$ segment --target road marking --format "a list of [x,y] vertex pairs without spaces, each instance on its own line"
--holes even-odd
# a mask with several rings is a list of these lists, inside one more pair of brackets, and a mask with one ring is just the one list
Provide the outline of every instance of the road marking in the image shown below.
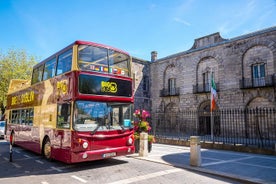
[[83,183],[87,183],[87,180],[85,180],[77,176],[73,175],[71,177]]
[[21,152],[19,150],[15,150],[16,153],[20,154]]
[[4,160],[8,161],[10,160],[6,157],[3,157]]
[[12,166],[13,164],[16,168],[20,168],[23,167],[15,163],[12,163]]
[[50,184],[48,182],[44,181],[42,181],[41,184]]
[[21,157],[16,160],[21,161],[32,159],[41,158],[41,156],[34,156],[30,157]]
[[276,167],[264,166],[263,165],[251,164],[240,162],[236,162],[242,165],[246,165],[250,166],[263,168],[268,169],[272,169],[276,170]]
[[235,162],[248,159],[255,158],[252,156],[248,157],[247,157],[236,159],[226,160],[222,160],[217,162],[205,163],[207,164],[202,164],[202,166],[207,166],[221,164],[233,162]]
[[151,178],[162,176],[168,174],[174,173],[176,172],[183,171],[182,169],[174,168],[176,169],[171,169],[157,172],[144,175],[134,177],[122,180],[121,180],[114,182],[108,183],[111,184],[127,184],[135,182],[140,182],[141,180],[145,180]]
[[45,163],[39,160],[35,160],[37,163],[43,164]]
[[62,172],[62,170],[58,168],[54,167],[52,167],[50,168],[59,172]]
[[24,156],[27,158],[31,158],[31,156],[25,154]]

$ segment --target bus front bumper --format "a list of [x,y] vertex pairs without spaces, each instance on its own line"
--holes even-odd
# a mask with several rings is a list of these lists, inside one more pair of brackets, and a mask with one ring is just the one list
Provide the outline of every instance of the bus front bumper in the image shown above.
[[72,152],[71,159],[71,163],[83,162],[97,160],[105,159],[118,156],[122,156],[126,155],[133,154],[135,150],[135,147],[133,146],[124,146],[126,147],[113,148],[109,148],[97,150],[91,150],[80,152]]

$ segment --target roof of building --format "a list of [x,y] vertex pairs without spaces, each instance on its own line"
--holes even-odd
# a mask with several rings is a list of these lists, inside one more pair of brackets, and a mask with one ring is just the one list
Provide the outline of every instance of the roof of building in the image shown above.
[[155,62],[157,62],[173,58],[183,55],[198,51],[206,49],[212,47],[218,46],[220,45],[229,43],[240,40],[245,39],[259,35],[274,31],[276,31],[276,26],[275,26],[273,27],[272,27],[264,29],[247,34],[236,37],[229,39],[225,39],[220,36],[219,32],[209,35],[199,38],[195,39],[194,45],[193,45],[191,49],[167,56],[156,60]]

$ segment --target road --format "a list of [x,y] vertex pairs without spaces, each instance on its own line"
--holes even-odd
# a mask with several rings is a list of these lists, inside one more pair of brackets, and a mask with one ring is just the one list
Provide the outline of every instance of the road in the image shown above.
[[212,184],[239,183],[235,181],[206,174],[198,173],[175,167],[170,165],[138,159],[132,156],[125,156],[104,160],[73,164],[67,164],[56,161],[51,162],[46,160],[41,156],[18,147],[13,147],[13,162],[9,162],[9,143],[0,139],[0,183],[7,184],[56,184],[60,183],[73,184],[91,183],[108,184],[125,184],[130,183],[149,184],[156,183],[163,184],[172,183],[176,184],[191,183],[214,183]]

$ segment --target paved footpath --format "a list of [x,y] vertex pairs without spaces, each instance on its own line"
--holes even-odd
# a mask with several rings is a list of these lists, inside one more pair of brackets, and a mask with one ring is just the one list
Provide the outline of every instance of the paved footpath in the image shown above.
[[130,156],[138,159],[142,159],[155,162],[171,165],[193,171],[202,172],[215,175],[238,180],[244,183],[261,183],[276,184],[276,156],[263,155],[257,154],[243,153],[237,152],[216,150],[206,149],[201,149],[201,153],[202,163],[200,167],[196,167],[190,166],[190,147],[168,145],[162,144],[153,144],[153,148],[147,157],[139,157],[139,154],[134,154]]

